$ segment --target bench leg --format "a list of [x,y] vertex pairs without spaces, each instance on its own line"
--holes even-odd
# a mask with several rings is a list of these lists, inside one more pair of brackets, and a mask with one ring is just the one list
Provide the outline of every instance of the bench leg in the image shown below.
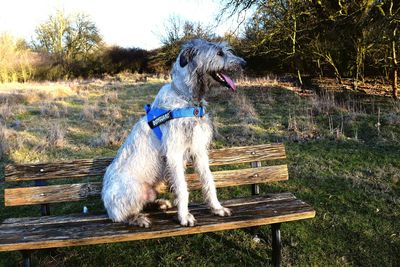
[[[41,216],[46,216],[50,215],[50,209],[49,204],[42,204],[40,205],[41,207]],[[35,182],[35,186],[44,186],[48,185],[47,181],[45,180],[36,180]]]
[[41,204],[41,216],[46,216],[50,215],[50,208],[49,204]]
[[[252,184],[252,195],[259,195],[260,193],[260,189],[258,184]],[[255,161],[257,162],[251,162],[251,167],[253,168],[257,168],[262,166],[262,163],[259,161]]]
[[252,184],[252,195],[259,195],[260,193],[260,189],[258,184]]
[[276,223],[271,225],[272,235],[272,258],[273,266],[278,267],[281,265],[281,249],[282,245],[281,242],[280,223]]
[[32,251],[30,250],[23,250],[21,251],[23,258],[23,267],[31,267],[32,265]]

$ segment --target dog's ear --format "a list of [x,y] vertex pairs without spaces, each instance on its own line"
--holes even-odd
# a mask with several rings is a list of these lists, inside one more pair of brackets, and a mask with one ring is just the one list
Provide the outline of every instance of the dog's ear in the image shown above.
[[192,61],[195,56],[197,52],[193,47],[188,47],[190,48],[186,48],[181,52],[179,60],[180,66],[181,67],[183,68],[184,67],[191,61]]

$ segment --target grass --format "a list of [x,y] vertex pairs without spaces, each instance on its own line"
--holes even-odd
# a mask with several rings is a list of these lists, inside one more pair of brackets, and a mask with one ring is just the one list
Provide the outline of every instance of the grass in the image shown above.
[[[261,192],[278,192],[289,191],[315,207],[317,214],[316,219],[282,224],[283,256],[284,266],[400,266],[400,104],[382,96],[361,94],[334,89],[302,92],[291,85],[280,82],[275,79],[244,80],[235,96],[223,90],[216,91],[208,98],[216,129],[213,147],[221,147],[257,144],[271,142],[284,142],[287,149],[290,180],[261,186]],[[36,162],[83,158],[89,158],[114,155],[136,120],[144,114],[143,105],[152,101],[163,81],[151,80],[146,83],[137,83],[119,79],[67,85],[34,85],[31,90],[27,84],[23,89],[14,89],[22,85],[10,85],[0,88],[0,105],[6,105],[7,116],[0,117],[0,139],[5,140],[4,157],[0,162]],[[266,226],[255,230],[237,230],[153,240],[58,249],[50,255],[40,251],[34,255],[38,266],[130,266],[134,264],[146,266],[246,266],[250,265],[263,266],[271,264],[271,239],[269,235],[270,227]],[[82,203],[51,205],[54,215],[69,212],[81,212],[83,204],[91,211],[102,209],[100,201],[86,201]],[[39,212],[38,207],[4,207],[4,203],[0,203],[0,220],[11,217],[36,216]],[[221,188],[218,193],[221,199],[251,194],[249,187]],[[22,258],[18,252],[0,253],[0,266],[20,266]],[[202,200],[196,191],[190,198],[195,201]],[[0,201],[3,201],[4,184],[0,184]]]

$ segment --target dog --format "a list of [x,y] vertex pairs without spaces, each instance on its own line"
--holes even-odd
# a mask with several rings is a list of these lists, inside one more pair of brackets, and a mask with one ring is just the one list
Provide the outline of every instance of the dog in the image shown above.
[[[235,92],[237,86],[228,75],[240,73],[247,62],[236,55],[226,42],[211,42],[200,39],[195,39],[187,42],[183,45],[172,69],[172,82],[163,86],[160,90],[151,106],[146,107],[148,114],[136,123],[111,164],[107,168],[103,180],[102,199],[109,217],[115,222],[122,222],[143,227],[150,227],[151,223],[150,219],[142,213],[143,207],[150,203],[157,203],[162,209],[171,207],[169,201],[156,199],[157,194],[156,189],[157,185],[166,179],[175,194],[175,203],[177,207],[179,223],[183,226],[194,226],[196,221],[188,209],[189,195],[187,183],[185,177],[186,160],[191,157],[202,183],[202,190],[205,201],[214,214],[220,216],[231,216],[231,211],[221,205],[218,199],[215,184],[209,166],[208,148],[211,141],[213,132],[212,123],[207,114],[197,114],[204,113],[207,103],[204,99],[208,92],[214,88],[223,86]],[[191,116],[170,119],[172,112],[177,110],[193,111],[198,113]],[[148,117],[154,110],[167,111],[159,116]]]

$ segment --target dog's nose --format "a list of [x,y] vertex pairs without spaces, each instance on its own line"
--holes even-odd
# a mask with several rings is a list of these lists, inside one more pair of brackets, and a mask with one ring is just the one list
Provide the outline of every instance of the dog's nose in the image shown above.
[[247,63],[245,60],[241,59],[240,62],[240,66],[244,69],[246,67]]

